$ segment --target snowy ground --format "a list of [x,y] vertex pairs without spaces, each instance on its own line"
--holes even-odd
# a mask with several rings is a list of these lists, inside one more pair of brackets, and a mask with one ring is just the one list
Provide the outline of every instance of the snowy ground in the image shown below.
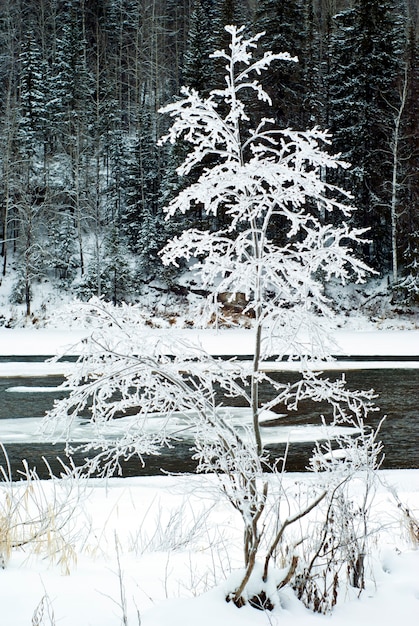
[[[409,367],[414,367],[413,363],[419,354],[419,329],[383,329],[371,328],[365,321],[363,326],[356,330],[351,328],[339,329],[332,333],[333,351],[336,357],[361,356],[380,356],[380,367],[387,367],[386,362],[381,360],[383,356],[388,356],[392,359],[397,356],[412,357]],[[89,335],[89,331],[84,329],[44,328],[21,328],[9,329],[0,327],[0,356],[17,356],[38,355],[51,356],[64,353],[71,355],[78,354],[78,342]],[[153,334],[165,337],[168,332],[179,338],[184,338],[190,343],[195,343],[212,355],[232,355],[243,356],[253,354],[254,333],[247,329],[196,330],[192,329],[153,329],[145,327],[144,330],[137,331],[137,337],[140,332],[147,336]],[[11,364],[1,369],[0,376],[19,375],[19,364],[14,366]],[[55,368],[46,363],[44,367],[46,373],[62,373],[64,367],[58,363]],[[340,368],[341,364],[335,365],[331,362],[327,367]],[[34,364],[36,369],[40,364]]]
[[[257,626],[275,625],[306,626],[328,624],[335,626],[368,626],[372,624],[413,626],[417,621],[419,606],[419,550],[410,537],[402,514],[388,487],[396,488],[399,497],[413,514],[419,512],[419,470],[379,472],[380,481],[374,505],[375,548],[370,560],[371,573],[367,588],[360,598],[351,593],[339,603],[331,617],[314,615],[298,602],[290,589],[284,588],[280,594],[280,604],[270,613],[246,607],[239,609],[225,602],[226,578],[240,563],[240,524],[211,481],[196,476],[113,479],[107,482],[91,481],[85,485],[41,483],[44,498],[62,505],[61,518],[66,522],[56,538],[53,534],[22,549],[14,549],[0,576],[2,626],[28,626],[35,624],[69,626],[118,626],[123,623],[132,626]],[[293,487],[314,477],[290,473],[285,481]],[[33,616],[43,609],[43,621],[36,621]],[[1,486],[6,494],[9,488]]]
[[[332,616],[314,615],[305,608],[287,587],[281,591],[279,605],[271,612],[262,612],[246,607],[240,610],[225,602],[225,579],[241,564],[240,523],[211,480],[197,476],[112,479],[107,482],[96,480],[74,484],[52,481],[31,484],[30,493],[19,497],[26,484],[2,482],[0,488],[0,550],[5,556],[5,568],[0,570],[0,626],[120,626],[209,626],[322,625],[345,626],[378,624],[387,626],[416,624],[419,613],[419,548],[408,531],[406,515],[398,505],[390,486],[396,490],[404,510],[408,509],[412,518],[419,518],[419,470],[378,471],[377,493],[374,502],[374,549],[370,559],[370,579],[366,590],[359,599],[355,593],[341,599]],[[337,332],[335,338],[341,354],[404,356],[418,357],[419,353],[419,330],[373,330],[365,325],[362,330],[345,329]],[[71,347],[86,331],[52,329],[2,329],[0,333],[0,355],[56,354],[66,347],[70,353],[76,351]],[[20,501],[19,511],[22,516],[16,530],[30,533],[31,525],[21,523],[35,511],[49,511],[55,503],[55,530],[21,548],[9,548],[4,528],[12,514],[8,503]],[[215,354],[250,354],[251,332],[239,330],[195,334],[196,340]],[[288,474],[284,480],[292,489],[315,479],[309,474]],[[26,375],[24,364],[2,364],[0,375]],[[33,364],[37,372],[41,364]]]

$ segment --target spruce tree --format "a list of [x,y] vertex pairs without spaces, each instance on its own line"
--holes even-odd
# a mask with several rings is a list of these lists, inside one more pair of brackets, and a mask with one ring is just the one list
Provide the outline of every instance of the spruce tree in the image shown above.
[[14,223],[15,250],[17,254],[18,276],[12,297],[17,302],[25,303],[27,316],[31,315],[31,306],[34,283],[45,274],[48,249],[44,244],[45,224],[48,220],[48,205],[45,163],[39,146],[45,145],[46,136],[45,97],[43,74],[42,70],[44,66],[40,49],[35,40],[34,34],[29,30],[24,40],[19,60],[19,101],[17,109],[17,127],[14,172],[14,207],[9,217]]
[[111,301],[116,305],[124,301],[129,301],[132,297],[132,275],[124,239],[121,232],[116,226],[112,226],[109,231],[105,240],[106,252],[104,267],[104,273],[107,289],[106,298]]
[[334,146],[353,167],[344,174],[345,184],[354,192],[355,202],[360,209],[358,216],[358,225],[372,228],[374,242],[366,251],[370,263],[379,270],[388,270],[391,262],[391,231],[390,198],[391,164],[388,139],[391,134],[393,125],[393,109],[397,95],[397,85],[402,72],[401,55],[403,43],[403,31],[400,17],[393,0],[356,0],[353,7],[335,16],[335,31],[331,46],[331,64],[329,78],[331,130],[334,136]]
[[74,218],[75,234],[78,244],[80,273],[84,274],[85,266],[84,233],[92,227],[92,214],[94,210],[89,199],[92,187],[92,166],[95,147],[92,134],[93,124],[95,120],[94,99],[95,82],[88,63],[87,47],[84,30],[84,19],[81,3],[77,0],[67,0],[64,4],[57,29],[56,50],[53,68],[55,81],[55,109],[54,122],[62,158],[65,164],[65,192]]
[[401,118],[401,140],[398,178],[399,184],[397,190],[400,199],[397,215],[397,250],[400,269],[400,281],[396,288],[396,296],[408,302],[419,301],[419,132],[419,116],[417,104],[419,100],[419,33],[411,12],[410,18],[408,23],[405,62],[405,101]]
[[[206,0],[211,20],[211,27],[214,39],[214,45],[213,49],[229,49],[230,41],[225,30],[225,26],[230,25],[234,25],[238,27],[244,26],[249,35],[252,28],[252,12],[249,0]],[[216,88],[223,88],[224,84],[224,74],[225,68],[221,59],[213,59],[212,65],[213,75],[213,83]]]
[[273,101],[273,110],[270,111],[270,116],[274,112],[276,121],[284,126],[300,127],[302,119],[303,92],[302,87],[302,70],[305,17],[302,0],[290,0],[286,2],[278,2],[274,0],[260,0],[257,5],[253,27],[255,32],[265,32],[264,41],[264,47],[276,54],[286,52],[299,58],[299,63],[284,63],[272,68],[270,75],[266,80],[266,87]]
[[211,61],[209,57],[214,48],[214,41],[213,22],[209,3],[204,0],[197,0],[190,17],[186,49],[184,55],[182,73],[182,85],[186,85],[203,93],[207,94],[210,92],[213,82],[213,69]]
[[40,138],[41,134],[45,100],[43,90],[45,77],[42,70],[42,59],[41,52],[35,40],[33,33],[29,32],[25,37],[23,43],[22,51],[19,58],[20,68],[20,82],[19,86],[20,98],[21,126],[21,131],[30,135],[34,141]]
[[70,285],[75,276],[77,268],[77,264],[76,247],[74,239],[74,225],[72,217],[68,211],[63,210],[56,214],[56,219],[49,224],[48,240],[50,246],[49,250],[48,265],[54,272],[54,277],[62,288],[67,289]]
[[74,154],[74,144],[76,136],[83,135],[83,142],[88,138],[88,129],[93,119],[94,90],[95,86],[94,79],[87,63],[87,53],[86,42],[83,31],[83,19],[79,3],[75,0],[70,0],[65,11],[63,11],[61,27],[57,35],[57,46],[56,59],[54,67],[55,77],[56,118],[63,148],[70,154]]
[[131,151],[131,158],[125,182],[126,205],[122,217],[123,231],[125,235],[129,249],[139,257],[140,271],[144,280],[154,271],[158,261],[157,253],[164,243],[164,227],[159,205],[159,174],[157,145],[153,139],[153,122],[151,112],[145,107],[140,116],[138,133]]
[[110,225],[106,230],[100,243],[100,249],[96,250],[91,259],[84,275],[78,283],[76,291],[78,296],[85,301],[94,296],[101,298],[116,305],[122,302],[129,302],[133,300],[133,278],[125,239],[116,225]]

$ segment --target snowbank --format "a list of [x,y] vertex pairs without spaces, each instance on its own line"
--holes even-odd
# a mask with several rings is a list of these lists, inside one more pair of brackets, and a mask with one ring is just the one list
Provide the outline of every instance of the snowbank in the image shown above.
[[[405,532],[401,513],[389,490],[389,485],[396,489],[402,501],[416,514],[419,506],[419,470],[404,471],[380,471],[374,507],[374,520],[378,531],[371,561],[374,579],[369,581],[367,590],[358,598],[356,593],[345,598],[330,616],[315,615],[303,607],[288,587],[280,591],[280,605],[272,612],[266,613],[247,607],[239,609],[225,602],[224,579],[241,563],[241,530],[233,513],[211,481],[197,476],[112,479],[107,482],[93,480],[79,493],[67,493],[68,485],[60,486],[69,502],[76,496],[79,500],[67,529],[67,556],[50,560],[43,555],[32,554],[31,546],[14,551],[5,569],[0,569],[1,626],[25,626],[31,624],[70,626],[115,626],[122,623],[146,626],[325,626],[413,625],[417,623],[419,603],[419,553]],[[315,477],[290,473],[285,479],[288,487]],[[33,614],[43,600],[44,622],[34,621]],[[44,484],[47,493],[54,488],[49,482]],[[69,568],[69,575],[63,575],[63,565]]]
[[[336,347],[333,354],[344,356],[419,356],[419,330],[361,330],[355,331],[342,329],[332,333],[332,340]],[[42,329],[29,328],[15,329],[0,328],[0,355],[6,356],[33,355],[40,355],[51,356],[64,352],[68,354],[77,354],[77,343],[89,334],[88,330]],[[179,338],[195,343],[213,355],[249,355],[253,353],[254,334],[252,330],[243,329],[219,330],[199,330],[151,329],[146,328],[140,332],[146,335],[154,334],[167,337],[168,332]]]

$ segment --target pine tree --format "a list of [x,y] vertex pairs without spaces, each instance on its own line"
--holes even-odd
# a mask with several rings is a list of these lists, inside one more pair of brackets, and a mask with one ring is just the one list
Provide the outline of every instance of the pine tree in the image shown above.
[[197,0],[190,17],[186,48],[183,59],[182,76],[182,85],[186,85],[199,91],[208,94],[213,85],[213,69],[209,56],[214,48],[214,38],[213,23],[209,3],[204,0]]
[[412,13],[408,22],[405,61],[404,95],[405,100],[400,122],[400,156],[397,164],[398,170],[397,191],[399,202],[396,207],[397,229],[397,252],[400,268],[399,284],[395,284],[395,297],[409,303],[413,301],[419,301],[419,117],[417,104],[419,96],[419,34]]
[[255,32],[265,31],[264,46],[275,54],[285,52],[299,58],[299,63],[285,63],[273,68],[266,82],[266,87],[273,101],[273,109],[270,114],[274,113],[277,122],[284,126],[300,127],[302,120],[302,108],[304,100],[302,85],[302,64],[304,57],[303,53],[305,16],[301,0],[291,0],[287,2],[278,2],[274,0],[260,0],[257,5],[253,27]]
[[63,148],[71,155],[73,151],[75,138],[82,135],[84,142],[88,135],[88,129],[94,117],[93,105],[95,84],[93,76],[87,63],[87,43],[84,36],[83,27],[83,16],[78,0],[68,0],[66,7],[61,16],[62,22],[56,41],[55,80],[56,118]]
[[[32,31],[28,31],[25,35],[19,60],[19,141],[26,144],[26,154],[37,161],[36,169],[43,168],[43,174],[39,173],[39,179],[44,181],[44,186],[47,187],[48,171],[48,157],[53,140],[53,130],[51,126],[51,102],[53,98],[50,91],[51,85],[49,68],[47,60],[42,57],[42,52]],[[36,166],[34,161],[32,167]]]
[[133,280],[126,249],[126,243],[120,231],[116,226],[112,226],[105,240],[106,252],[104,267],[104,276],[106,280],[107,291],[105,297],[115,305],[132,300],[132,292]]
[[[48,221],[48,191],[46,185],[45,155],[46,129],[45,93],[42,69],[44,65],[40,49],[33,34],[30,30],[25,38],[19,60],[19,104],[17,114],[17,124],[14,172],[15,181],[13,213],[9,217],[15,223],[14,236],[18,267],[18,278],[12,297],[17,302],[25,303],[27,316],[31,315],[31,306],[33,295],[33,287],[36,281],[45,275],[48,249],[44,244],[45,226]],[[43,144],[44,150],[39,149]]]
[[39,139],[42,132],[42,122],[44,110],[44,102],[45,100],[43,90],[45,76],[42,70],[42,61],[41,52],[35,41],[34,34],[30,32],[26,34],[19,60],[20,64],[20,83],[19,87],[20,95],[20,108],[22,120],[21,126],[21,130],[31,135],[33,140]]
[[241,1],[239,0],[214,0],[213,12],[216,20],[218,18],[221,31],[219,34],[221,40],[220,42],[225,46],[230,47],[230,40],[225,30],[226,25],[244,26],[248,28],[250,25],[251,12],[248,0]]
[[[210,21],[210,27],[212,34],[212,47],[211,52],[215,49],[224,49],[228,50],[230,44],[230,40],[225,30],[225,25],[234,25],[238,27],[245,26],[247,34],[251,32],[252,26],[252,11],[249,0],[200,0],[205,5]],[[212,59],[212,88],[223,88],[224,84],[224,75],[225,67],[220,59]]]
[[389,269],[391,262],[391,226],[390,203],[391,161],[389,155],[388,138],[391,134],[393,125],[393,108],[397,94],[397,87],[402,70],[401,59],[403,44],[403,28],[393,0],[356,0],[354,7],[342,12],[335,17],[335,31],[332,43],[329,80],[331,129],[334,135],[334,146],[353,167],[345,175],[346,185],[353,190],[356,205],[361,209],[357,217],[359,226],[371,227],[374,241],[367,251],[370,263],[380,270]]
[[303,4],[304,27],[302,33],[302,52],[298,52],[300,71],[299,77],[301,84],[297,89],[301,92],[301,115],[300,123],[305,127],[310,127],[317,125],[323,128],[327,128],[328,96],[324,79],[324,75],[327,71],[328,63],[328,40],[330,33],[331,16],[326,7],[314,0],[311,0]]
[[159,175],[158,156],[156,144],[154,140],[152,113],[145,107],[140,116],[138,135],[131,151],[131,160],[125,183],[125,201],[126,205],[122,217],[123,231],[125,235],[129,249],[139,257],[139,266],[142,279],[147,279],[155,270],[158,259],[157,254],[164,242],[164,228],[159,201]]
[[55,84],[55,110],[54,121],[62,159],[65,163],[66,178],[65,183],[65,191],[74,216],[75,234],[78,243],[80,271],[83,275],[85,268],[85,254],[83,236],[87,229],[92,226],[92,213],[97,208],[88,201],[92,186],[92,167],[95,148],[91,131],[95,120],[94,97],[95,81],[88,65],[87,48],[84,30],[84,16],[80,0],[66,0],[61,14],[56,43],[56,51],[53,69]]
[[53,271],[61,287],[68,288],[75,276],[77,268],[77,264],[76,247],[74,239],[74,224],[73,219],[69,211],[64,210],[57,213],[55,220],[49,224],[48,240],[50,246],[49,250],[48,265]]
[[94,250],[83,277],[79,280],[76,290],[78,297],[87,301],[94,297],[100,298],[115,305],[133,300],[133,279],[127,247],[123,235],[116,225],[110,225],[103,236],[98,247]]

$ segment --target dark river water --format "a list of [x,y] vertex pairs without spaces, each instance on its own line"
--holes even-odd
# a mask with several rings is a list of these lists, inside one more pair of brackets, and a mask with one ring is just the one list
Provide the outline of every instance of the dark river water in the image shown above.
[[[353,389],[374,389],[378,395],[376,403],[380,408],[379,413],[373,413],[370,422],[372,426],[376,425],[385,414],[386,418],[381,428],[380,438],[384,445],[385,456],[382,468],[419,468],[419,369],[381,369],[369,370],[346,371],[347,386]],[[37,378],[0,378],[0,419],[16,419],[42,416],[52,405],[54,397],[58,397],[58,393],[5,392],[8,388],[17,386],[34,387],[55,387],[63,380],[57,377]],[[142,467],[138,460],[132,460],[124,465],[124,476],[160,474],[162,470],[170,472],[193,472],[196,464],[191,460],[191,442],[186,441],[158,456],[147,459],[146,467]],[[54,471],[58,470],[57,456],[65,457],[62,445],[30,443],[7,444],[7,451],[15,478],[18,469],[22,467],[21,460],[26,459],[31,467],[36,466],[39,475],[45,478],[46,472],[42,457],[48,459]],[[315,424],[319,422],[319,415],[326,411],[327,407],[311,402],[305,402],[298,411],[284,419],[284,425],[294,425]],[[287,465],[288,471],[304,471],[313,447],[313,442],[291,444]],[[285,448],[283,444],[276,444],[267,448],[274,457],[282,455]],[[276,375],[282,381],[292,380],[294,374],[281,372]],[[330,372],[328,378],[340,377],[339,373]],[[84,460],[76,455],[73,460],[78,464]],[[4,463],[0,451],[0,464]]]

